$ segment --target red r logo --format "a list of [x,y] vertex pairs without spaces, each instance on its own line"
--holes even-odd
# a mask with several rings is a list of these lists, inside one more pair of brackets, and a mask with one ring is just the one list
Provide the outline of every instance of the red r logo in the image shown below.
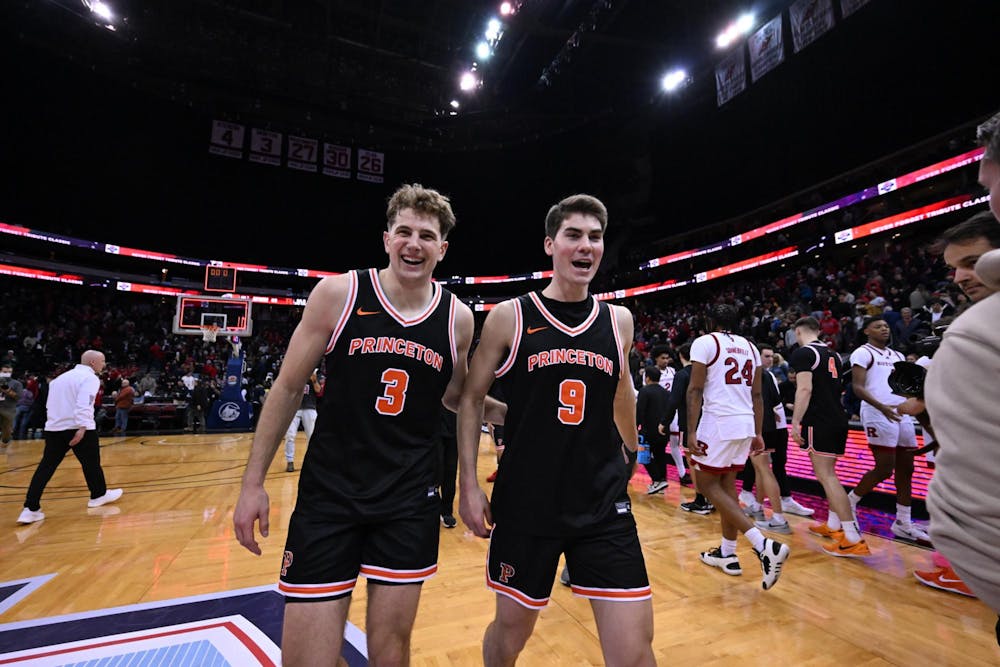
[[505,583],[509,583],[509,581],[515,574],[515,568],[508,564],[501,562],[500,565],[500,574],[499,578],[500,582]]

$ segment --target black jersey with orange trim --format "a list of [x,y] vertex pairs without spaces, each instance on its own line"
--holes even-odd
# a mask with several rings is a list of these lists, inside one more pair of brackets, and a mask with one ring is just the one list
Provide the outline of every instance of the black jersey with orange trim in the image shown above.
[[848,424],[848,416],[841,402],[841,397],[843,390],[842,365],[838,356],[823,342],[815,341],[794,350],[789,358],[789,366],[797,372],[806,371],[812,373],[812,392],[808,406],[802,418],[802,425],[837,431],[847,430]]
[[350,273],[350,292],[326,352],[327,377],[324,395],[300,476],[299,497],[331,515],[358,518],[389,519],[412,510],[414,501],[436,485],[436,447],[441,399],[452,376],[456,355],[455,316],[458,299],[434,282],[432,296],[424,312],[408,320],[393,307],[379,282],[377,269]]
[[618,514],[627,512],[627,470],[614,421],[614,398],[624,363],[621,340],[612,308],[591,297],[584,303],[560,303],[531,293],[513,301],[516,327],[513,346],[497,375],[503,382],[508,405],[505,420],[505,453],[501,459],[490,506],[495,522],[513,525],[524,534],[566,536],[582,533],[613,519]]

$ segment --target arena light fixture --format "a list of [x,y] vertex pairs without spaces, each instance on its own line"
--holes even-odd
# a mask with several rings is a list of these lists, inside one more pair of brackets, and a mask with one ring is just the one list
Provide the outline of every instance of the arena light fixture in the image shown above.
[[491,43],[495,43],[499,38],[502,28],[502,24],[500,20],[494,17],[489,20],[487,26],[485,33],[486,40]]
[[89,6],[90,11],[106,22],[110,22],[114,19],[114,15],[110,7],[100,0],[92,1]]
[[460,104],[458,100],[457,99],[453,99],[450,101],[450,105],[452,108],[457,110],[460,106]]
[[674,92],[684,84],[688,78],[686,71],[682,69],[674,69],[669,72],[662,78],[661,83],[662,89],[666,92]]
[[508,16],[512,14],[514,9],[512,3],[504,1],[500,6],[500,14],[503,16]]
[[491,49],[489,44],[484,41],[480,41],[476,46],[476,55],[478,59],[483,60],[488,59],[491,55]]
[[750,33],[756,22],[755,14],[749,12],[742,15],[734,22],[728,25],[723,32],[718,35],[716,39],[716,46],[721,49],[727,48],[740,38]]
[[460,88],[462,91],[469,92],[476,88],[479,82],[475,74],[470,71],[463,73],[460,80]]

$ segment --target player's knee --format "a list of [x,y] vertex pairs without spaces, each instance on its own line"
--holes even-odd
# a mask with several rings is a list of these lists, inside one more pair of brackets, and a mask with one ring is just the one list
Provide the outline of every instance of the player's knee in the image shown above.
[[375,667],[395,667],[409,664],[410,644],[409,636],[394,633],[390,635],[379,638],[378,642],[370,642],[368,647],[369,651],[369,664]]
[[505,619],[498,616],[487,629],[485,637],[485,642],[492,645],[492,649],[506,658],[517,656],[522,651],[531,635],[533,628],[533,623],[527,623],[519,619]]
[[894,474],[894,465],[891,463],[878,463],[873,470],[873,473],[878,477],[880,481],[887,479]]

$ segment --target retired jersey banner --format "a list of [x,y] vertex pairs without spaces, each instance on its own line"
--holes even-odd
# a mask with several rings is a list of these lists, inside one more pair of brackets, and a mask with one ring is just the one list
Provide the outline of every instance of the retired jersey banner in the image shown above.
[[383,183],[384,165],[384,153],[362,149],[358,149],[358,155],[357,180],[375,183]]
[[238,159],[242,159],[245,130],[244,125],[215,120],[213,122],[209,150],[210,154]]
[[845,18],[849,16],[868,3],[870,0],[841,0],[841,4],[842,16]]
[[347,179],[351,178],[352,160],[352,151],[351,147],[330,144],[324,142],[324,152],[322,173],[325,175],[340,178]]
[[745,90],[746,86],[746,69],[744,52],[741,44],[735,51],[718,65],[716,69],[717,99],[720,107]]
[[794,50],[797,53],[833,27],[834,19],[831,0],[798,0],[789,7],[789,11]]
[[317,140],[293,136],[288,136],[288,158],[287,165],[289,168],[311,172],[316,172],[318,169],[317,165],[318,153],[318,142]]
[[755,82],[767,73],[782,63],[785,57],[783,36],[782,17],[780,14],[766,23],[748,39],[749,56],[752,81]]
[[251,150],[249,158],[251,162],[276,166],[280,166],[282,150],[282,133],[255,128],[251,128]]

